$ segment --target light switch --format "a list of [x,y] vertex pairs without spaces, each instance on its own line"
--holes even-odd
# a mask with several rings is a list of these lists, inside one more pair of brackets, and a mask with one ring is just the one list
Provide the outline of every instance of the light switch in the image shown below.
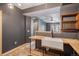
[[17,41],[15,41],[14,43],[16,46],[17,42]]

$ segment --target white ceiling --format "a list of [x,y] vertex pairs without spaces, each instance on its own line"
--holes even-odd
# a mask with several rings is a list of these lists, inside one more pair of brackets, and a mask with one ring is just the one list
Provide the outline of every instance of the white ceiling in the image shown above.
[[16,2],[14,5],[19,8],[21,9],[25,9],[33,7],[44,4],[45,3],[21,3],[21,6],[19,6]]
[[37,11],[26,13],[25,13],[22,15],[33,16],[31,17],[35,16],[39,17],[48,16],[52,14],[59,13],[60,11],[60,6],[57,7],[48,9],[46,9]]
[[[50,9],[46,9],[38,11],[26,13],[22,14],[24,15],[34,17],[38,17],[45,22],[49,23],[53,23],[55,21],[51,21],[51,16],[53,20],[53,16],[55,19],[54,15],[57,17],[61,16],[59,15],[60,13],[60,6],[57,7],[51,8]],[[57,22],[59,22],[58,20]]]

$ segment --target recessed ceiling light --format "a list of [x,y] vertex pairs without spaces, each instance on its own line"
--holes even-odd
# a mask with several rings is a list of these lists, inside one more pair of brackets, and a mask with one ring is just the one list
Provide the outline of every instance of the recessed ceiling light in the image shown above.
[[18,6],[22,6],[22,4],[20,3],[18,3]]
[[14,5],[10,3],[9,5],[8,3],[8,7],[11,9],[14,9]]

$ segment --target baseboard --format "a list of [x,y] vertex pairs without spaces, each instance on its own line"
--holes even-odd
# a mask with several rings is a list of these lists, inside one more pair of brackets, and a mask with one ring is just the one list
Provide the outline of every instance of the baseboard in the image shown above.
[[10,53],[24,46],[26,43],[23,44],[17,47],[6,52],[2,54],[2,56],[6,56],[5,55]]

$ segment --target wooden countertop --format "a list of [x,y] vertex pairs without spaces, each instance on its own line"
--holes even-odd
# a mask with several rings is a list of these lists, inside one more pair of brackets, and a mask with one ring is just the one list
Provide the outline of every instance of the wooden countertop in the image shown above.
[[72,39],[68,40],[67,40],[71,47],[75,50],[78,55],[79,55],[79,40],[75,39],[74,40]]
[[29,37],[30,39],[37,40],[42,40],[42,38],[46,37],[44,36],[33,36]]
[[[42,40],[42,38],[46,37],[44,36],[33,36],[29,37],[30,39],[35,40]],[[62,38],[64,43],[67,44],[69,44],[67,39]]]
[[35,31],[38,32],[47,33],[51,33],[51,31]]
[[[75,39],[63,38],[62,37],[64,44],[68,44],[75,50],[78,55],[79,55],[79,40]],[[33,36],[29,37],[30,39],[37,40],[42,40],[42,38],[46,37],[44,36]]]

